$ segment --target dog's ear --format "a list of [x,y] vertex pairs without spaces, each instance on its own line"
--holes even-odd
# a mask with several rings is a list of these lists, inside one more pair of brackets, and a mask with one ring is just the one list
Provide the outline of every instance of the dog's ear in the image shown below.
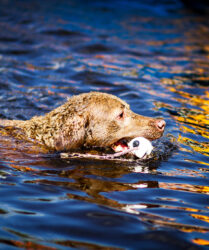
[[62,125],[54,139],[54,146],[57,151],[66,151],[79,148],[83,146],[85,142],[85,134],[86,124],[86,120],[84,116],[74,116],[74,117],[68,120],[63,124]]

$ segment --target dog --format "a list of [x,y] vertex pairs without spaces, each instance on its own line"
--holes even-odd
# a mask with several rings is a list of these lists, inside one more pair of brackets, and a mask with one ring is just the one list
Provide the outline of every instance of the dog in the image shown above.
[[132,139],[136,137],[143,137],[151,141],[160,138],[163,134],[166,124],[164,120],[160,118],[153,118],[142,116],[131,111],[129,106],[126,102],[115,96],[110,94],[98,92],[91,92],[74,96],[68,99],[67,102],[48,113],[43,116],[36,116],[27,121],[15,120],[0,120],[0,126],[12,128],[15,128],[17,137],[22,140],[34,141],[47,148],[51,151],[69,151],[84,148],[92,148],[96,147],[103,148],[109,147],[113,149],[115,144],[127,144]]

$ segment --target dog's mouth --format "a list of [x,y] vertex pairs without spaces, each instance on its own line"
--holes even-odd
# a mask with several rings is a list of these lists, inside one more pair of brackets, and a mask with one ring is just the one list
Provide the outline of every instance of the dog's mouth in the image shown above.
[[128,143],[131,139],[129,138],[123,138],[117,141],[118,142],[113,143],[111,147],[114,151],[115,152],[120,152],[128,149],[129,148]]

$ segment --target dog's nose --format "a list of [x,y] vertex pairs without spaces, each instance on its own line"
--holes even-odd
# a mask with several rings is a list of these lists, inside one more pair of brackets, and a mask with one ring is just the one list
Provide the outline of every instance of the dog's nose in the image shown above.
[[163,131],[165,127],[166,123],[164,120],[159,119],[157,120],[156,120],[155,124],[157,128],[161,131]]

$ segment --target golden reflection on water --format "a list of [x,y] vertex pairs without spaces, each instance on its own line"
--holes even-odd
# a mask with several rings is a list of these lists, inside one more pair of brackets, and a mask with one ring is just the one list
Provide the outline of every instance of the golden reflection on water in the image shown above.
[[[172,115],[173,119],[177,121],[179,125],[181,133],[178,138],[178,143],[188,146],[193,150],[206,156],[209,156],[209,142],[205,141],[198,141],[190,137],[190,134],[197,135],[201,135],[203,139],[209,139],[209,91],[203,88],[204,87],[199,87],[203,93],[202,95],[188,93],[185,87],[192,89],[192,87],[187,85],[183,85],[183,81],[166,79],[162,79],[161,83],[162,82],[167,90],[170,92],[171,98],[183,106],[175,109],[178,115]],[[157,103],[157,107],[164,107],[173,110],[173,108],[169,104],[161,103]],[[201,79],[208,80],[202,76]],[[191,107],[187,107],[188,104]],[[186,150],[184,147],[182,150]]]
[[[200,109],[198,109],[192,108],[188,110],[182,110],[182,116],[178,117],[178,121],[195,125],[203,126],[204,127],[209,125],[209,92],[207,91],[206,90],[203,96],[193,95],[187,93],[183,91],[177,90],[174,88],[169,88],[171,91],[176,93],[185,99],[184,100],[183,102],[181,99],[178,99],[178,101],[189,104],[195,106]],[[207,138],[209,138],[208,134],[207,133]]]
[[193,218],[201,220],[206,222],[209,223],[209,216],[198,214],[191,214],[191,215]]
[[209,246],[209,240],[207,240],[199,238],[196,238],[192,240],[192,242],[197,244],[200,245]]
[[[179,168],[177,167],[173,170],[168,171],[170,172],[164,171],[162,169],[163,174],[166,176],[183,176],[194,177],[198,177],[205,178],[205,177],[200,168],[200,171],[198,171],[193,169],[185,168]],[[188,161],[186,158],[185,161]]]
[[[162,188],[170,190],[183,191],[195,193],[205,194],[209,194],[209,186],[204,186],[187,184],[177,183],[164,183],[159,182],[159,187]],[[209,216],[207,216],[201,213],[207,212],[207,207],[203,210],[187,207],[179,207],[178,206],[178,210],[184,210],[192,213],[188,215],[198,220],[201,220],[207,223],[209,223]],[[200,232],[204,233],[209,231],[209,227],[205,227],[201,228],[202,227],[196,227],[192,225],[191,226],[179,223],[179,225],[177,222],[179,230],[181,230],[185,232]],[[206,244],[204,240],[198,239],[200,240],[196,241],[194,239],[192,240],[198,244],[202,245]],[[177,207],[167,206],[165,206],[169,209],[176,209]],[[177,223],[172,223],[174,224],[169,226],[175,226],[176,224]]]
[[196,193],[209,194],[209,186],[205,186],[195,185],[188,184],[172,183],[159,183],[159,187],[161,188],[165,188],[171,190],[186,191]]

